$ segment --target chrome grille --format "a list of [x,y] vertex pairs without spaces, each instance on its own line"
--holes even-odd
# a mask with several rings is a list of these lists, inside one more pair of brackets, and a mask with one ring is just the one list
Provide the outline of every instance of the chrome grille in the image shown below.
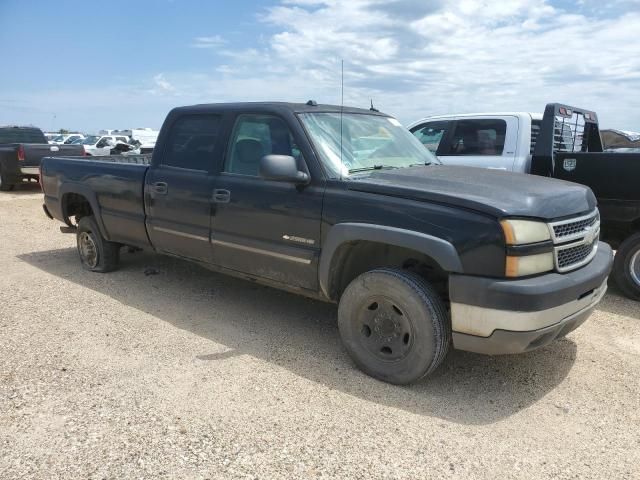
[[575,221],[571,221],[567,223],[554,224],[553,228],[555,239],[562,240],[567,237],[572,237],[576,235],[582,235],[589,229],[599,222],[599,215],[596,213],[595,215],[591,215],[590,217]]
[[565,272],[576,269],[588,263],[595,256],[599,239],[600,227],[600,217],[597,209],[587,215],[575,218],[550,223],[554,248],[554,259],[557,272]]
[[598,241],[596,238],[592,243],[586,244],[582,243],[574,246],[559,247],[556,252],[557,262],[557,266],[560,271],[584,264],[596,247]]

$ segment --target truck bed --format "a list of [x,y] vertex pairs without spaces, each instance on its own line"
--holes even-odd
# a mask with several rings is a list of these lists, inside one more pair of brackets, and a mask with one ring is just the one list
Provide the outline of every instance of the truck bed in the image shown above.
[[112,241],[143,247],[148,246],[149,242],[145,227],[144,190],[145,175],[151,160],[151,155],[140,155],[124,156],[119,155],[100,157],[45,157],[42,162],[41,172],[42,176],[41,180],[45,197],[45,204],[54,218],[65,221],[65,214],[58,205],[65,205],[64,198],[66,191],[72,187],[77,191],[83,192],[92,203],[93,210],[105,237]]

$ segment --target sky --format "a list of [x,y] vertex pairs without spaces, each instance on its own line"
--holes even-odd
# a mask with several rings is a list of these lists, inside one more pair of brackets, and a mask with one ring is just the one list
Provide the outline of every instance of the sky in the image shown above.
[[341,98],[341,65],[344,61],[344,104],[367,108],[372,100],[375,107],[408,123],[428,115],[469,112],[516,111],[542,112],[547,102],[559,102],[596,110],[602,127],[640,131],[640,0],[547,1],[543,0],[277,0],[194,1],[190,0],[112,0],[108,2],[23,0],[0,0],[0,124],[33,124],[45,130],[72,129],[89,133],[108,128],[159,127],[171,107],[200,103],[276,100],[340,104]]

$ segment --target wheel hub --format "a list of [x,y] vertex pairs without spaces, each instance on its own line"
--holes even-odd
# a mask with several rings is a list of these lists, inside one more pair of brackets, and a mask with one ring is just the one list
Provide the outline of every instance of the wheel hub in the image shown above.
[[408,354],[412,347],[413,329],[411,321],[400,307],[398,302],[386,297],[374,297],[367,300],[361,310],[359,320],[361,340],[366,349],[377,358],[384,361],[396,361],[402,359]]
[[630,264],[630,274],[632,278],[636,285],[640,286],[640,250],[638,250],[631,259]]
[[93,239],[90,234],[86,232],[83,232],[79,234],[78,242],[79,252],[82,259],[85,264],[91,268],[95,268],[98,263],[98,253],[96,245]]

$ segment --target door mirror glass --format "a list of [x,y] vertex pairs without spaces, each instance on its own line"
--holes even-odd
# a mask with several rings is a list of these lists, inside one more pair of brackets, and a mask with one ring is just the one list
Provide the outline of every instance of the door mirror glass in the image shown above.
[[271,154],[263,156],[260,160],[259,169],[260,176],[266,179],[277,181],[288,182],[298,184],[305,184],[309,182],[309,175],[299,170],[297,165],[297,161],[294,157],[286,155],[281,155]]

